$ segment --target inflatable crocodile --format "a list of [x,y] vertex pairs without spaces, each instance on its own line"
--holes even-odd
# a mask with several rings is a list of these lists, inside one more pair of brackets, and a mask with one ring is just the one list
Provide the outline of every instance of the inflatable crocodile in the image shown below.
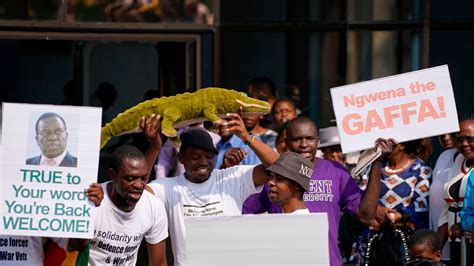
[[267,114],[270,110],[269,103],[248,97],[245,93],[219,88],[205,88],[192,93],[179,94],[174,96],[157,98],[145,101],[121,113],[101,129],[101,148],[103,148],[112,137],[124,134],[140,132],[139,123],[142,116],[147,116],[153,113],[162,115],[161,130],[164,135],[172,138],[177,136],[177,129],[191,124],[208,120],[214,123],[219,122],[226,113],[237,113],[241,105],[243,109],[243,114]]

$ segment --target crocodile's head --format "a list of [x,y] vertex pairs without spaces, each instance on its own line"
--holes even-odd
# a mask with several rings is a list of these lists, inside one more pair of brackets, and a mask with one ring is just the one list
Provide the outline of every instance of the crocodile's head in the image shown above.
[[247,96],[245,93],[241,92],[236,92],[236,97],[234,100],[238,106],[237,107],[237,111],[240,106],[242,106],[243,110],[243,115],[247,115],[252,114],[257,115],[262,115],[266,114],[270,112],[270,105],[268,102],[252,98]]

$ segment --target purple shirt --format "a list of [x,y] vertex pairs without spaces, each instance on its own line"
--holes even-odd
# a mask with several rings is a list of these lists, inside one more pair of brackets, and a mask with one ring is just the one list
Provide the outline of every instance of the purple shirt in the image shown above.
[[264,184],[263,188],[261,193],[257,193],[250,196],[245,200],[243,206],[242,210],[242,214],[250,214],[271,213],[282,213],[282,209],[278,204],[271,202],[268,196],[268,190],[269,192],[268,184]]
[[[359,188],[345,168],[337,162],[318,158],[317,163],[312,176],[308,192],[304,194],[303,198],[306,206],[311,213],[325,212],[328,216],[329,233],[328,231],[330,263],[333,266],[343,265],[337,243],[340,214],[341,211],[353,215],[359,206],[363,192]],[[265,186],[262,192],[257,194],[252,195],[244,202],[243,213],[246,214],[253,213],[253,214],[266,212],[271,213],[277,213],[281,212],[281,208],[270,201],[267,195],[269,186]]]
[[312,176],[308,192],[304,194],[303,198],[306,206],[311,213],[325,212],[328,216],[329,232],[329,247],[330,265],[335,266],[343,265],[337,243],[340,211],[353,215],[359,206],[363,192],[361,191],[345,168],[341,165],[334,161],[321,159],[317,158],[317,163]]

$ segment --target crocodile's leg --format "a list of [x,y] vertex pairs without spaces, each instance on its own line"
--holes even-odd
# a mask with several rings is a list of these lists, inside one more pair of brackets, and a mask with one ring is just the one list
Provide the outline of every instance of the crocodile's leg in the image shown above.
[[176,108],[169,108],[163,111],[163,119],[161,123],[161,130],[164,135],[168,137],[176,137],[177,135],[177,131],[173,128],[173,124],[181,117],[181,112]]
[[214,124],[219,123],[222,121],[217,115],[217,113],[215,105],[207,105],[203,110],[203,114],[206,119],[210,121]]

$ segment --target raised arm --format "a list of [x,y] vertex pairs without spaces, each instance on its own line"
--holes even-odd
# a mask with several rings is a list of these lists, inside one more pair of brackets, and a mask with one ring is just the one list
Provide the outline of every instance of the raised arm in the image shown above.
[[167,264],[165,250],[165,240],[162,241],[155,244],[151,244],[147,243],[147,248],[149,259],[149,265],[152,266],[166,266]]
[[253,180],[255,185],[258,186],[262,185],[268,182],[269,176],[264,172],[264,168],[270,166],[279,156],[271,147],[264,143],[259,140],[249,133],[246,129],[242,119],[239,114],[232,113],[226,115],[228,120],[221,123],[219,126],[225,128],[221,128],[221,130],[227,130],[232,132],[251,148],[260,160],[263,165],[256,166],[253,172]]
[[160,135],[161,128],[160,115],[151,114],[149,117],[142,117],[140,121],[140,127],[144,132],[145,136],[146,136],[149,143],[149,147],[145,153],[145,157],[149,168],[149,172],[151,172],[158,156],[160,152],[162,146],[161,133]]
[[380,185],[382,164],[382,160],[388,156],[393,150],[396,144],[396,141],[392,139],[387,139],[380,138],[376,140],[376,148],[381,149],[382,154],[372,165],[369,178],[367,187],[363,196],[360,203],[359,208],[355,211],[358,218],[362,223],[369,224],[371,223],[376,214],[378,203],[380,196]]

